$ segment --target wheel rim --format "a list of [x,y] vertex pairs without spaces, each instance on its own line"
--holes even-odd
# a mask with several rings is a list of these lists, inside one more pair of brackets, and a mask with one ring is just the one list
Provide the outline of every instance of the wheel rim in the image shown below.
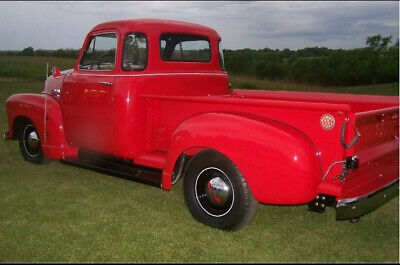
[[23,137],[23,142],[26,152],[29,156],[34,157],[38,155],[39,151],[40,144],[40,140],[35,129],[32,125],[27,125],[24,130]]
[[231,182],[227,175],[221,170],[212,166],[201,171],[198,175],[195,184],[195,191],[196,199],[202,209],[208,214],[215,217],[221,217],[229,213],[232,208],[234,201],[234,190]]

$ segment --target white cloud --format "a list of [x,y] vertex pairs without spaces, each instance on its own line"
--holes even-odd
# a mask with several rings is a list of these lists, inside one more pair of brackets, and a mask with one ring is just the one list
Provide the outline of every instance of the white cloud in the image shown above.
[[20,49],[30,46],[47,49],[68,48],[80,48],[87,32],[96,25],[105,21],[132,18],[142,18],[146,17],[182,20],[202,24],[216,29],[222,36],[225,48],[235,49],[242,48],[289,48],[294,49],[312,46],[324,46],[332,48],[351,48],[364,46],[365,38],[370,35],[378,34],[391,35],[398,39],[399,15],[399,2],[260,2],[223,1],[217,2],[187,1],[172,2],[168,1],[156,2],[152,1],[122,2],[90,2],[0,2],[0,15],[2,19],[0,26],[0,49]]

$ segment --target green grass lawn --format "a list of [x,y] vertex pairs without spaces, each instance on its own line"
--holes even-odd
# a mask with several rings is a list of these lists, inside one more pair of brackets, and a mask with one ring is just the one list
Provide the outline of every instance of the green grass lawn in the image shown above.
[[399,95],[399,83],[379,84],[374,85],[358,86],[332,87],[326,87],[311,85],[279,81],[260,80],[254,77],[242,76],[230,76],[230,80],[232,84],[232,88],[245,89],[259,89],[272,90],[295,91],[312,91],[317,92],[340,93],[363,94],[386,95]]
[[[195,221],[185,207],[181,180],[170,192],[135,182],[66,165],[54,161],[48,165],[34,165],[24,161],[20,154],[17,141],[0,141],[0,262],[190,262],[399,262],[399,204],[398,197],[369,215],[362,217],[359,223],[353,224],[346,221],[335,221],[335,209],[329,208],[323,215],[307,211],[306,205],[296,206],[277,206],[259,205],[255,219],[245,229],[232,233],[210,228]],[[24,92],[39,92],[44,84],[41,80],[0,77],[0,133],[8,130],[4,102],[9,95]]]

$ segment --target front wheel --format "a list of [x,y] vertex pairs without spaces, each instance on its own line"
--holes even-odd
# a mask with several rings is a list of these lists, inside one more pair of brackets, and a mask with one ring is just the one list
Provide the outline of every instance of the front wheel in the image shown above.
[[193,217],[200,222],[209,226],[225,230],[236,231],[246,226],[253,218],[255,214],[257,206],[257,202],[254,198],[244,178],[238,168],[226,157],[220,153],[209,149],[200,152],[190,160],[185,171],[184,184],[184,195],[186,204]]
[[20,127],[19,138],[19,145],[21,153],[24,159],[29,162],[39,164],[43,164],[51,161],[45,158],[42,151],[40,138],[36,128],[32,122],[26,119]]

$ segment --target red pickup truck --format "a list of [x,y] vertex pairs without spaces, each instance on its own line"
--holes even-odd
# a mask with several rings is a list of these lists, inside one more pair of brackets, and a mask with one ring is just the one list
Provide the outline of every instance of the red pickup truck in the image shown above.
[[215,30],[196,24],[165,20],[137,19],[103,23],[93,28],[86,37],[74,68],[64,71],[54,68],[53,74],[48,77],[41,94],[18,94],[10,96],[6,102],[9,129],[5,134],[5,139],[18,139],[24,160],[35,163],[45,163],[50,159],[126,177],[130,177],[169,190],[179,179],[183,179],[184,198],[190,212],[195,219],[209,226],[227,230],[238,230],[248,224],[254,216],[258,203],[280,205],[294,205],[307,204],[310,210],[324,212],[326,206],[336,207],[338,220],[354,219],[371,212],[398,194],[399,158],[399,97],[299,92],[244,90],[231,90],[224,64],[220,36]]

